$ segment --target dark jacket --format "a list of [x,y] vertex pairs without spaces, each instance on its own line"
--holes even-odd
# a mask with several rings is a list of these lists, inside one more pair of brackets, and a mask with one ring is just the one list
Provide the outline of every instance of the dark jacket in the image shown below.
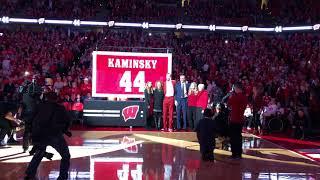
[[213,150],[215,146],[215,124],[213,119],[209,118],[204,118],[200,120],[196,128],[197,137],[200,145],[200,149],[201,153],[205,152],[208,150]]
[[36,105],[39,102],[40,98],[39,98],[42,92],[41,87],[36,84],[30,84],[27,86],[23,87],[22,94],[23,92],[22,101],[24,106],[24,110],[25,112],[29,112],[31,113],[35,111]]
[[[2,115],[0,117],[0,129],[11,129],[11,126],[9,121]],[[1,142],[1,138],[0,140]]]
[[148,117],[152,115],[153,111],[153,93],[148,93],[146,89],[144,92],[146,105],[146,108],[148,111],[147,110],[148,114],[147,112]]
[[15,88],[14,84],[10,83],[12,84],[6,84],[4,87],[3,92],[6,96],[7,95],[10,93],[11,95],[15,92]]
[[149,94],[147,90],[144,90],[145,100],[147,108],[148,106],[152,106],[153,96],[153,94],[151,93]]
[[309,105],[310,94],[307,92],[300,92],[298,95],[298,100],[301,105],[301,106],[308,107]]
[[164,95],[164,91],[163,90],[161,91],[157,89],[155,89],[154,92],[154,111],[158,112],[162,112],[163,106]]
[[215,116],[213,117],[215,125],[215,131],[218,136],[227,136],[228,134],[228,114],[225,109],[225,111],[223,111],[219,113],[215,114]]
[[48,102],[44,102],[39,104],[36,108],[36,112],[34,115],[32,123],[32,139],[34,142],[45,141],[53,137],[60,136],[58,135],[63,135],[64,132],[68,131],[68,129],[71,123],[71,118],[69,117],[67,112],[64,107],[56,103]]

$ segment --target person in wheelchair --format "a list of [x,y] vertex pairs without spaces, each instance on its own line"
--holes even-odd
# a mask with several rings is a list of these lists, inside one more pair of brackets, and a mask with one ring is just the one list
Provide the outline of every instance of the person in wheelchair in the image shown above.
[[[1,115],[0,118],[0,146],[5,146],[8,142],[8,144],[17,143],[13,136],[16,130],[18,130],[22,129],[23,125],[23,122],[15,117],[14,113],[16,108],[15,107],[11,107],[8,105],[7,107]],[[8,138],[10,139],[6,142],[4,140],[7,134]]]
[[267,107],[264,107],[261,113],[260,118],[260,119],[262,122],[263,129],[268,132],[269,130],[268,126],[269,120],[270,120],[277,115],[277,113],[279,109],[277,104],[276,103],[275,99],[273,97]]
[[304,137],[305,126],[307,121],[306,115],[304,113],[303,109],[299,109],[296,113],[293,120],[292,125],[292,131],[293,129],[292,134],[293,138],[299,139],[303,139]]

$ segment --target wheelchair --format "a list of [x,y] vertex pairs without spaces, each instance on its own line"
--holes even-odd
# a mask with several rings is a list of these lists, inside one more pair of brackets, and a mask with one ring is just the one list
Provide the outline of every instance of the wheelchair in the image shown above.
[[277,111],[275,114],[268,117],[261,116],[262,124],[264,130],[268,133],[279,133],[284,131],[285,121],[285,119],[283,115],[280,111]]

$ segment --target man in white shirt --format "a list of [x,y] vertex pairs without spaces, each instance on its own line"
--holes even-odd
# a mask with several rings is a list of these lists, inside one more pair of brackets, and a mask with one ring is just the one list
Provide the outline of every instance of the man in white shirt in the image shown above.
[[164,84],[164,92],[165,96],[163,104],[163,129],[161,130],[165,131],[167,130],[170,132],[174,131],[173,130],[173,118],[174,102],[175,88],[174,88],[176,83],[175,81],[171,79],[171,74],[168,73],[166,76],[166,80]]

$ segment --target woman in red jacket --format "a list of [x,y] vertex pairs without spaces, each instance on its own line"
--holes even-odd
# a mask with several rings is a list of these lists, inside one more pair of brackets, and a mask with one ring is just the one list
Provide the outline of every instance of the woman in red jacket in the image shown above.
[[196,119],[196,115],[197,95],[198,92],[197,85],[194,81],[190,86],[189,88],[188,97],[188,109],[187,114],[189,126],[190,129],[194,130],[195,126]]
[[199,120],[203,118],[203,113],[206,108],[207,108],[208,102],[208,93],[205,89],[204,90],[205,86],[204,84],[199,84],[198,87],[198,91],[196,105],[196,120],[194,129],[195,128],[196,128],[197,123],[198,125]]

